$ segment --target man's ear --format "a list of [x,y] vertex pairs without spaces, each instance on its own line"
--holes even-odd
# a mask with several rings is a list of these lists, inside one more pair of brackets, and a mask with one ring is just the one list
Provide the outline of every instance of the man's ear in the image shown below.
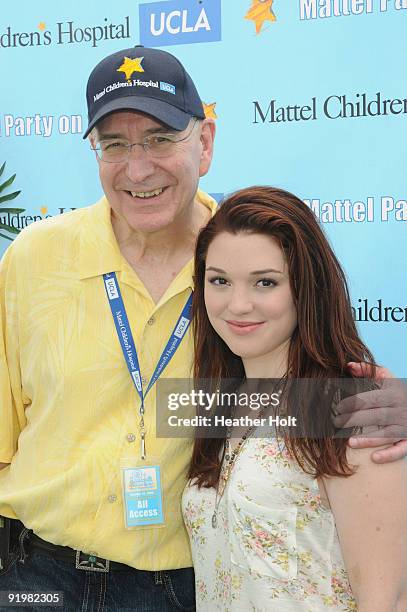
[[215,120],[209,118],[202,121],[201,132],[200,138],[202,146],[201,158],[200,163],[200,177],[204,176],[209,170],[213,156],[214,144],[216,129]]
[[[90,144],[91,148],[95,148],[98,142],[98,136],[97,129],[93,128],[89,134],[88,136],[88,140]],[[99,164],[100,160],[96,151],[94,151],[96,159]]]
[[97,133],[96,128],[93,128],[89,134],[88,137],[88,139],[92,148],[93,148],[96,146],[97,142]]

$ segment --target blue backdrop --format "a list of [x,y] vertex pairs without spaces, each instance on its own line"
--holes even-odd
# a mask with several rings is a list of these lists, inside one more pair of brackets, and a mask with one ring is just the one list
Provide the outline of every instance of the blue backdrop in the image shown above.
[[[86,124],[85,86],[90,69],[106,54],[141,43],[162,47],[177,55],[191,73],[205,102],[207,114],[216,118],[218,130],[214,163],[209,175],[202,180],[202,188],[213,194],[222,194],[250,184],[274,184],[300,195],[319,217],[349,278],[353,306],[361,333],[377,358],[397,375],[407,377],[407,312],[406,281],[407,195],[405,181],[407,94],[405,85],[407,0],[167,0],[156,2],[125,0],[115,7],[106,0],[34,4],[25,0],[3,6],[0,30],[0,60],[3,85],[0,110],[0,165],[7,162],[0,179],[0,222],[18,229],[38,219],[95,202],[101,194],[95,159],[82,135]],[[13,235],[1,226],[0,251],[4,251]],[[21,209],[21,213],[7,213],[6,208]]]

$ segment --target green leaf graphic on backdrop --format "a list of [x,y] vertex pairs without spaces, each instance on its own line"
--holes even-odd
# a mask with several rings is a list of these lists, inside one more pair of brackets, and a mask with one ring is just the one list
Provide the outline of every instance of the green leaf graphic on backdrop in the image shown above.
[[[3,207],[3,204],[10,201],[15,199],[21,192],[21,190],[17,191],[7,194],[3,195],[3,192],[7,190],[7,188],[11,186],[15,179],[16,173],[8,179],[3,183],[0,184],[0,207]],[[8,224],[0,222],[0,229],[14,235],[18,235],[21,231]],[[17,214],[23,213],[25,209],[5,207],[6,208],[0,208],[0,216],[2,213]],[[13,240],[13,238],[6,234],[0,232],[0,236],[8,240]],[[6,162],[4,162],[0,169],[0,177],[2,176],[5,168]]]

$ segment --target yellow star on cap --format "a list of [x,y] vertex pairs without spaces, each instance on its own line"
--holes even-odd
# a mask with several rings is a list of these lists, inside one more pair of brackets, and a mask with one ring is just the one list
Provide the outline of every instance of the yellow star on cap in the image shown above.
[[252,6],[245,15],[245,19],[251,20],[255,22],[256,28],[256,34],[259,34],[262,28],[265,21],[277,21],[272,9],[273,0],[252,0]]
[[207,104],[203,103],[203,106],[206,119],[207,118],[217,119],[218,117],[215,111],[216,103]]
[[126,57],[125,56],[124,61],[120,67],[117,71],[120,72],[124,72],[127,80],[129,80],[133,73],[134,72],[145,72],[141,65],[141,63],[144,57],[137,57],[133,59]]
[[43,21],[39,23],[38,26],[37,26],[40,31],[44,31],[46,29],[46,25]]
[[45,217],[48,212],[48,208],[44,206],[42,207],[41,207],[40,211],[42,215],[43,216]]

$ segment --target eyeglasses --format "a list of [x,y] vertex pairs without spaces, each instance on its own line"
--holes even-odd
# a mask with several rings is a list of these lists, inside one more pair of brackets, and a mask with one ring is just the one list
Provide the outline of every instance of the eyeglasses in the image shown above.
[[184,142],[191,136],[198,119],[194,119],[188,133],[180,137],[179,134],[183,134],[183,132],[175,133],[163,133],[159,132],[145,137],[141,143],[129,143],[127,140],[118,138],[106,139],[100,140],[96,147],[91,147],[97,154],[101,161],[111,163],[121,163],[129,160],[133,146],[141,146],[145,152],[155,158],[163,158],[171,156],[177,150],[178,144]]

